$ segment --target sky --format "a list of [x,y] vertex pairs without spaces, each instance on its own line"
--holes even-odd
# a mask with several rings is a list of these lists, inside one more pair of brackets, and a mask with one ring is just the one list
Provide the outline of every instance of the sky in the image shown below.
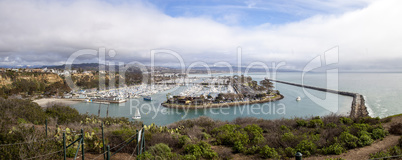
[[[151,64],[151,52],[156,52],[155,63],[161,66],[176,66],[180,61],[172,55],[173,51],[188,66],[212,65],[219,62],[238,65],[238,52],[241,48],[241,65],[262,64],[269,66],[273,64],[285,63],[284,68],[301,70],[312,60],[334,47],[338,50],[336,67],[345,71],[373,71],[398,72],[402,71],[402,22],[400,18],[402,14],[402,0],[293,0],[289,1],[275,0],[204,0],[197,1],[185,0],[140,0],[136,1],[122,0],[62,0],[58,1],[44,0],[0,0],[0,66],[41,65],[58,65],[63,64],[76,53],[83,53],[106,49],[106,60],[116,63],[126,63],[139,62],[147,65]],[[98,56],[86,55],[75,58],[74,63],[99,62]],[[168,50],[170,53],[158,53],[162,50]]]

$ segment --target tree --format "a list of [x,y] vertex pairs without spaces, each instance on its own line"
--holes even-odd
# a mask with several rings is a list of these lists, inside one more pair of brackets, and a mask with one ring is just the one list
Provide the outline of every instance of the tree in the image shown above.
[[265,79],[261,81],[260,80],[260,84],[266,88],[267,88],[268,91],[272,91],[274,87],[272,82],[270,81],[268,80],[270,79]]

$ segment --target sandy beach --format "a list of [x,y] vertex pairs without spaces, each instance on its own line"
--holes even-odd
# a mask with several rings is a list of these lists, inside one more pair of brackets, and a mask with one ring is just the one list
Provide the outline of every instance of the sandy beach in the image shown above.
[[70,106],[81,102],[84,100],[78,99],[66,99],[50,98],[44,98],[40,99],[37,99],[32,102],[35,102],[42,107],[46,107],[50,104],[58,103]]

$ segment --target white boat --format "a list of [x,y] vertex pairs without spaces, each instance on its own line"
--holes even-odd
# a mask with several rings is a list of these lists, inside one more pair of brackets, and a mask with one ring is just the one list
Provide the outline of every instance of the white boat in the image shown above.
[[300,101],[301,99],[301,97],[299,95],[296,99],[296,101]]
[[134,115],[132,118],[133,119],[141,119],[141,115],[139,110],[137,107]]

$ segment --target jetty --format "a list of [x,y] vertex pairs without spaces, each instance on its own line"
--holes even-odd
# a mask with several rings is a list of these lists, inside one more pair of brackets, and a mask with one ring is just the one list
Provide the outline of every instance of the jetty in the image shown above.
[[269,81],[285,84],[290,85],[316,90],[326,92],[337,94],[345,96],[348,96],[353,98],[351,106],[350,117],[354,117],[355,118],[360,117],[364,117],[369,115],[365,102],[364,96],[357,93],[348,92],[335,90],[324,88],[299,84],[288,82],[277,80],[269,79]]

